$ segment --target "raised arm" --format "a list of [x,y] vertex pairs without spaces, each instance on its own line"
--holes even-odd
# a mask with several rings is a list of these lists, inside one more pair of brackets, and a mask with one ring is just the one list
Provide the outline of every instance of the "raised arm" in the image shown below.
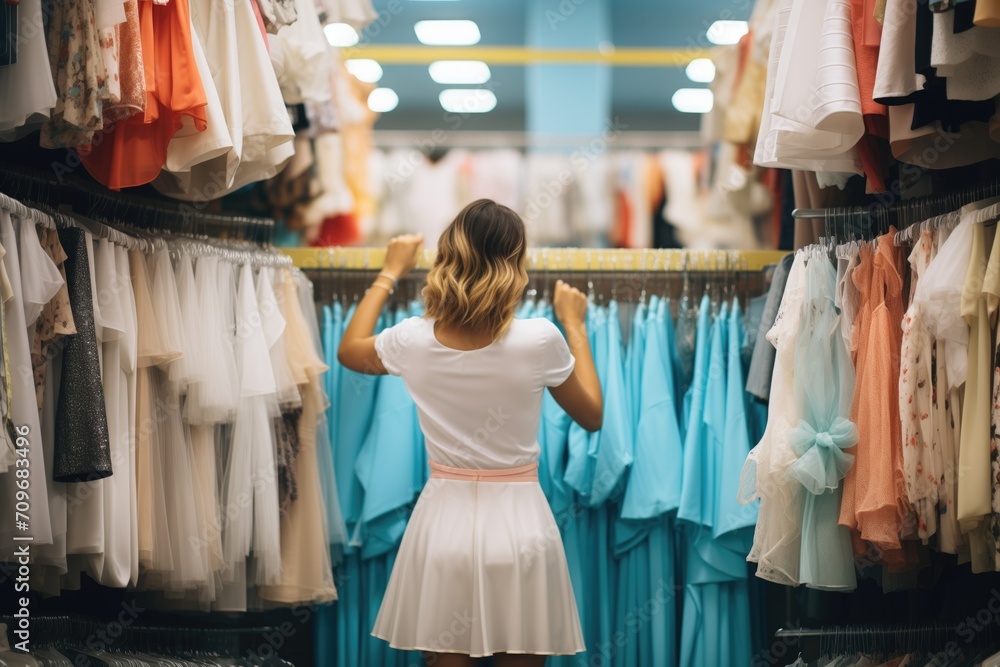
[[567,342],[575,361],[574,370],[562,385],[549,388],[552,396],[574,421],[588,431],[595,431],[601,428],[603,417],[603,395],[593,359],[586,327],[587,298],[583,293],[561,281],[557,281],[553,299],[555,313],[566,333]]
[[337,354],[338,361],[347,368],[356,372],[376,375],[388,373],[376,353],[374,330],[386,301],[400,279],[416,266],[417,258],[423,242],[423,235],[407,235],[392,238],[388,246],[385,263],[382,270],[358,305],[342,337]]

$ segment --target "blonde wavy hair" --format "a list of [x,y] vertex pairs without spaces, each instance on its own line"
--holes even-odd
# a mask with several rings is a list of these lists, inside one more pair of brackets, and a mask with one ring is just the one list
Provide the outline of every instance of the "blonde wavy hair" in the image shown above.
[[489,199],[480,199],[466,206],[443,232],[438,242],[436,259],[423,290],[426,317],[435,319],[448,325],[488,332],[494,340],[502,336],[509,327],[529,279],[525,270],[526,240],[525,225],[516,212]]

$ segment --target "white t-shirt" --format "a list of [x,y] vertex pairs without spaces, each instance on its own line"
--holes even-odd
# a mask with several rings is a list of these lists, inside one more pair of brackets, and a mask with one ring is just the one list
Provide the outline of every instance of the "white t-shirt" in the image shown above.
[[544,387],[560,386],[571,375],[575,361],[564,338],[554,324],[544,319],[515,319],[505,334],[488,346],[477,350],[462,351],[447,347],[438,341],[434,333],[434,319],[413,317],[379,333],[375,344],[378,355],[389,374],[401,376],[416,405],[430,461],[449,466],[471,469],[501,469],[525,465],[537,460],[540,450],[537,438]]

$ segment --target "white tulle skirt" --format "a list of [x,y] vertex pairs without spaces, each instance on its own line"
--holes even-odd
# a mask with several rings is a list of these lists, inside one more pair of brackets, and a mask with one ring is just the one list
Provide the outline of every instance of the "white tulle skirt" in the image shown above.
[[408,523],[372,633],[398,649],[467,654],[477,658],[498,653],[553,655],[573,654],[585,650],[576,604],[559,530],[538,482],[484,482],[431,478],[424,488]]

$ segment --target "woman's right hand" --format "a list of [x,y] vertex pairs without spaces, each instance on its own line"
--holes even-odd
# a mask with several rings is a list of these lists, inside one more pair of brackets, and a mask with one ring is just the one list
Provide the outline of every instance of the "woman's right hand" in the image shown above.
[[553,299],[553,305],[556,317],[564,327],[580,324],[585,322],[588,304],[587,297],[578,289],[573,287],[558,279],[556,283]]
[[405,234],[392,238],[388,245],[385,261],[383,267],[384,271],[393,275],[397,280],[401,278],[416,266],[423,242],[423,234]]

